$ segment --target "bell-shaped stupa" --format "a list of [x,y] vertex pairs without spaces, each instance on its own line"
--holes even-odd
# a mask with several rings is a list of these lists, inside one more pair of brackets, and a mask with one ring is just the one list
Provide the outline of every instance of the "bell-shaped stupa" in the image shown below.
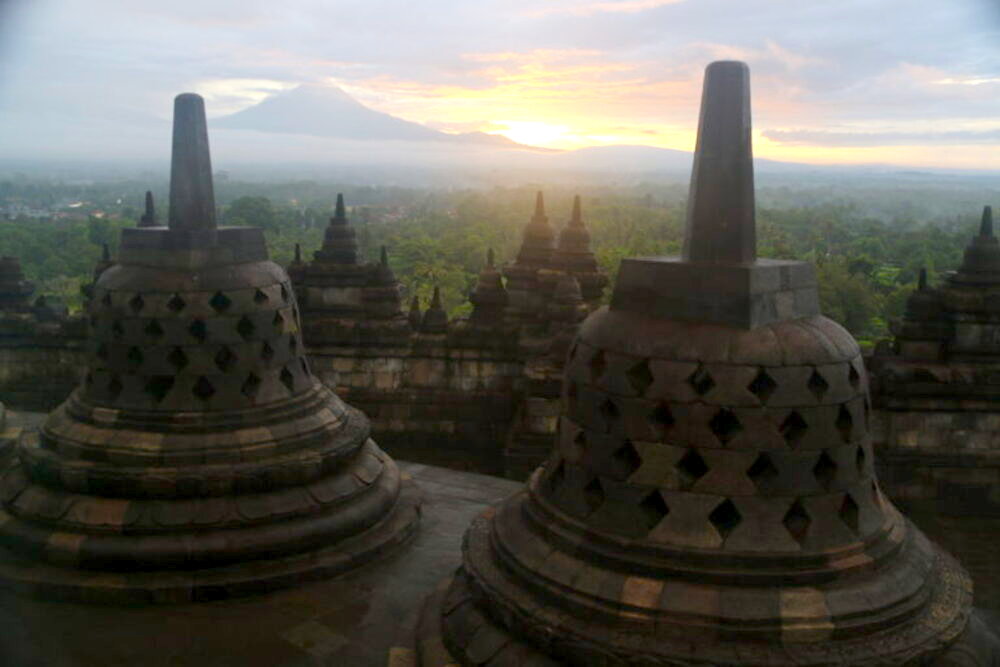
[[857,343],[846,330],[819,313],[813,267],[807,263],[756,259],[748,68],[741,62],[716,62],[707,67],[683,258],[624,259],[611,304],[587,317],[570,349],[564,380],[558,443],[549,461],[533,474],[525,490],[475,519],[465,536],[462,569],[427,602],[417,634],[420,665],[850,665],[931,664],[970,628],[971,586],[966,573],[901,515],[879,489],[868,428],[869,398],[865,369]]
[[267,590],[341,572],[371,560],[412,535],[417,524],[416,493],[391,460],[370,438],[366,415],[346,405],[312,375],[302,342],[297,302],[285,270],[269,260],[262,232],[257,228],[217,227],[204,104],[200,96],[184,93],[175,99],[169,225],[124,229],[116,263],[101,273],[89,304],[89,344],[85,381],[50,416],[37,435],[23,438],[0,480],[0,546],[0,582],[17,589],[65,599],[134,603],[212,599]]

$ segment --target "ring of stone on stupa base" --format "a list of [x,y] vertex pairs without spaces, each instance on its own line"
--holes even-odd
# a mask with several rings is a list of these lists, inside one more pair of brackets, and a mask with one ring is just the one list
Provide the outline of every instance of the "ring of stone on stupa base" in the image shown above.
[[[665,631],[660,621],[649,622],[646,612],[621,601],[617,621],[571,613],[550,596],[522,585],[485,555],[497,544],[492,534],[497,515],[505,512],[512,516],[521,513],[528,494],[522,491],[497,508],[489,508],[472,522],[463,544],[463,565],[428,597],[420,613],[416,633],[417,667],[488,664],[492,667],[555,667],[561,665],[629,665],[763,667],[802,665],[919,665],[952,664],[935,662],[966,630],[972,593],[971,581],[949,554],[936,551],[933,600],[905,629],[883,635],[813,641],[787,641],[778,636],[771,642],[718,640],[722,638],[708,626],[702,634],[690,629],[683,636]],[[906,521],[907,541],[919,540],[923,548],[932,546]],[[628,574],[601,568],[610,578],[628,579]],[[501,585],[503,599],[498,605],[497,584]],[[927,630],[933,630],[937,635],[927,643]]]
[[395,555],[417,535],[422,497],[415,482],[402,472],[399,494],[394,507],[382,520],[362,533],[321,548],[272,559],[252,560],[226,566],[187,570],[120,572],[64,568],[51,564],[32,561],[0,547],[0,587],[23,595],[58,602],[123,605],[178,604],[213,601],[258,595],[334,577]]

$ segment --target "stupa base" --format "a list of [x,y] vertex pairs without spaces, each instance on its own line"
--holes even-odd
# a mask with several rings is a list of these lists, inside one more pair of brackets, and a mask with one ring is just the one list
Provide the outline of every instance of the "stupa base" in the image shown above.
[[63,602],[128,605],[173,604],[219,600],[259,594],[335,576],[359,567],[392,553],[415,536],[419,522],[421,499],[416,483],[404,477],[394,509],[381,521],[362,533],[323,548],[271,560],[256,560],[234,565],[196,570],[146,571],[124,573],[62,568],[17,556],[5,549],[0,549],[0,587],[22,594]]
[[447,665],[489,665],[493,667],[575,665],[726,666],[831,665],[918,665],[989,664],[988,659],[953,662],[966,654],[991,656],[996,643],[981,621],[967,613],[971,599],[971,584],[947,553],[937,552],[931,602],[904,626],[863,636],[792,641],[720,641],[719,631],[708,628],[678,636],[670,628],[646,623],[623,603],[618,622],[602,620],[592,613],[582,618],[543,594],[513,584],[506,569],[488,557],[490,522],[496,520],[497,510],[491,509],[475,520],[465,538],[465,561],[473,560],[475,572],[462,567],[427,599],[416,630],[416,650],[419,667],[443,667]]

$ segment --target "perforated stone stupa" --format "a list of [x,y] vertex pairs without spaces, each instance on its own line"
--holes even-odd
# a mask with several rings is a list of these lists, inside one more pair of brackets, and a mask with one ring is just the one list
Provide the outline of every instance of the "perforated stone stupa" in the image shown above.
[[0,580],[8,587],[58,598],[131,603],[212,599],[260,591],[340,572],[376,557],[413,534],[417,521],[415,490],[369,436],[369,422],[361,412],[345,404],[313,376],[301,341],[298,305],[287,274],[268,258],[261,229],[217,226],[203,100],[188,93],[175,99],[169,225],[123,230],[118,261],[101,273],[89,304],[89,344],[85,381],[50,416],[39,433],[3,450],[5,470],[0,481]]
[[805,665],[990,664],[987,635],[973,611],[970,579],[954,560],[931,543],[884,497],[873,469],[867,377],[858,346],[848,332],[819,313],[812,267],[805,263],[756,259],[748,67],[739,62],[716,62],[707,67],[683,258],[642,258],[623,261],[611,305],[587,317],[570,349],[564,381],[558,444],[550,459],[533,474],[525,490],[477,518],[463,543],[463,567],[426,602],[418,632],[419,665]]

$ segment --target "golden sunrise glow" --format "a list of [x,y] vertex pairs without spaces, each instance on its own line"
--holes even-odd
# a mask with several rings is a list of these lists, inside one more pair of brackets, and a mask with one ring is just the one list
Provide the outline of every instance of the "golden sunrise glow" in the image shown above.
[[[462,58],[476,66],[466,73],[468,83],[438,84],[381,76],[333,82],[373,108],[449,132],[480,132],[503,135],[518,143],[556,149],[572,149],[603,145],[641,145],[691,151],[695,145],[702,65],[671,66],[653,61],[617,61],[603,52],[590,49],[539,49],[522,52],[467,53]],[[774,129],[793,127],[821,136],[814,140],[762,136],[768,126],[756,127],[754,151],[757,157],[817,164],[877,163],[890,165],[983,168],[1000,168],[1000,153],[986,141],[929,142],[926,146],[898,138],[883,145],[836,145],[836,141],[823,141],[825,108],[812,109],[806,92],[785,84],[778,76],[761,75],[754,80],[754,119],[779,119],[785,122]],[[818,59],[805,57],[772,41],[755,50],[708,43],[694,45],[705,56],[697,62],[729,57],[791,69],[825,64]],[[903,64],[884,74],[885,85],[916,87],[936,93],[997,85],[994,79],[949,80],[940,70]],[[962,118],[943,128],[940,123],[886,121],[879,124],[840,126],[833,133],[931,133],[942,130],[1000,131],[1000,121]],[[620,11],[632,5],[621,2]]]

